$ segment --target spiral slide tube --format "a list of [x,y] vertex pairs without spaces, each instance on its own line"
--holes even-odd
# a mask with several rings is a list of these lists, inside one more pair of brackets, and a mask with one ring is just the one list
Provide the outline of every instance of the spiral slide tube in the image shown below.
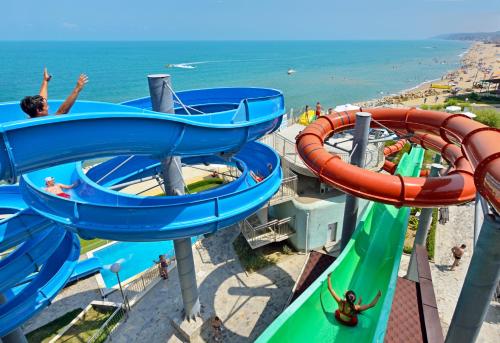
[[453,168],[447,175],[436,178],[421,178],[396,176],[381,174],[361,169],[343,162],[340,157],[327,152],[323,145],[324,139],[330,135],[354,127],[355,112],[336,113],[322,117],[306,128],[297,138],[297,149],[304,162],[322,181],[353,195],[375,201],[398,206],[433,207],[450,205],[473,200],[475,188],[489,201],[496,211],[500,212],[500,131],[483,125],[463,115],[413,109],[395,109],[377,108],[364,111],[371,112],[373,119],[372,126],[378,126],[377,122],[401,134],[414,134],[414,139],[426,147],[435,149],[453,164]]
[[[199,114],[187,115],[182,107],[175,108],[176,115],[152,112],[149,98],[134,100],[119,105],[99,102],[80,101],[75,104],[70,115],[28,119],[21,111],[17,102],[0,104],[0,179],[13,181],[20,177],[19,186],[0,186],[0,210],[9,217],[0,221],[0,250],[9,252],[0,262],[0,291],[7,296],[7,303],[0,305],[0,336],[7,334],[49,304],[73,273],[79,256],[79,242],[75,232],[86,238],[97,237],[115,240],[148,241],[182,238],[213,231],[230,225],[249,215],[265,204],[280,187],[282,176],[278,155],[264,144],[252,142],[280,127],[284,108],[283,95],[277,90],[254,88],[220,88],[177,92],[182,102]],[[107,187],[157,173],[159,160],[170,155],[182,156],[184,163],[223,163],[233,165],[240,170],[241,176],[231,183],[213,190],[184,196],[158,197],[142,197],[115,192]],[[70,200],[43,191],[45,176],[54,176],[58,183],[68,184],[78,181],[79,185],[70,191]],[[114,157],[85,174],[79,161],[102,157]],[[250,170],[265,177],[257,183],[250,175]],[[21,281],[27,283],[21,287],[14,287]],[[50,102],[53,108],[61,101]]]

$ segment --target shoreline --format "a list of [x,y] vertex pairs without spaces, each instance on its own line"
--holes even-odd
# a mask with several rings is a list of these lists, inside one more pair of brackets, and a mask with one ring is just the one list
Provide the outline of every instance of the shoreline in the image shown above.
[[396,94],[392,94],[364,101],[353,103],[361,107],[375,107],[391,105],[398,105],[410,107],[416,107],[423,104],[430,104],[435,105],[444,103],[448,97],[454,95],[447,89],[431,88],[431,84],[435,84],[443,86],[453,85],[457,90],[456,95],[466,94],[482,90],[476,86],[476,83],[483,79],[496,70],[500,70],[500,61],[495,57],[500,54],[500,47],[490,43],[475,42],[461,55],[460,66],[436,79],[425,81],[411,88],[402,90]]

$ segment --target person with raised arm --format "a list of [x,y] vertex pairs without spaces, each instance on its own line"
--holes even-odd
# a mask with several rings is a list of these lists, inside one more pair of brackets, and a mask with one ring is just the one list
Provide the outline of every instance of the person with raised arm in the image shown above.
[[381,296],[381,291],[379,290],[376,296],[370,303],[366,305],[362,305],[362,298],[360,297],[356,305],[356,295],[353,290],[348,290],[345,294],[345,299],[340,298],[336,293],[333,288],[331,282],[331,272],[328,276],[328,289],[332,296],[338,304],[338,308],[335,312],[335,318],[340,322],[345,325],[350,326],[356,326],[358,322],[357,314],[358,314],[375,306]]
[[[42,84],[38,95],[24,97],[20,103],[21,109],[31,117],[29,118],[36,118],[49,115],[49,107],[47,102],[48,96],[48,84],[52,77],[48,72],[46,67],[44,70]],[[58,115],[68,113],[78,97],[88,80],[87,75],[81,74],[78,79],[75,88],[61,105],[55,114]]]

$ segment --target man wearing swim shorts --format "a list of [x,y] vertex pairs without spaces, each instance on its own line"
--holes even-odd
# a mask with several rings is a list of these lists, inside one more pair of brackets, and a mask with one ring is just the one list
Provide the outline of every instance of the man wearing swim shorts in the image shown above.
[[56,195],[65,198],[69,199],[70,195],[66,193],[63,189],[71,189],[77,186],[79,182],[76,182],[71,185],[66,185],[58,183],[56,185],[55,180],[53,177],[46,177],[45,180],[45,191]]

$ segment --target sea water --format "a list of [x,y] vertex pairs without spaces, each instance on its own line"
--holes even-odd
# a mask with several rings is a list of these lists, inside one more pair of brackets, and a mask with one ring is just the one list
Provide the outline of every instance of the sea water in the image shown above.
[[[36,94],[39,89],[44,65],[53,76],[49,86],[49,97],[53,99],[66,97],[73,87],[79,74],[86,73],[90,80],[78,99],[117,102],[149,95],[146,74],[159,73],[170,73],[173,78],[173,85],[176,90],[229,86],[250,86],[278,88],[284,92],[287,108],[303,108],[306,104],[313,106],[319,100],[325,108],[341,104],[371,99],[410,88],[425,81],[439,78],[446,72],[457,68],[460,57],[471,44],[465,42],[436,40],[415,41],[213,41],[162,42],[158,41],[138,42],[1,42],[0,47],[0,101],[18,100],[27,95]],[[289,68],[297,72],[288,75]]]

